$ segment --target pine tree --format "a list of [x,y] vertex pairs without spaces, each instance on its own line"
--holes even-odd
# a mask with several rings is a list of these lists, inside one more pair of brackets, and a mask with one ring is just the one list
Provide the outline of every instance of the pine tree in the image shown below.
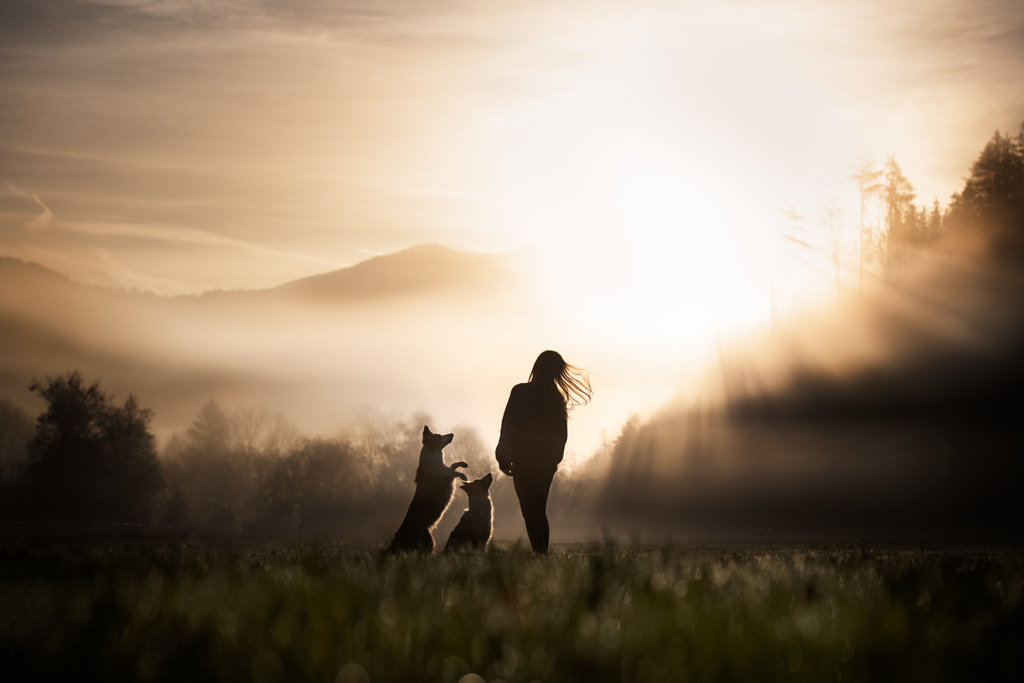
[[912,203],[916,195],[913,187],[892,155],[885,165],[881,192],[885,207],[885,230],[880,242],[880,254],[884,271],[887,277],[894,278],[910,247],[918,243],[918,216],[916,207]]
[[953,195],[948,220],[950,229],[957,232],[979,234],[989,239],[994,252],[1003,257],[1024,258],[1024,124],[1016,139],[997,131],[970,168],[970,175],[961,193]]
[[220,454],[228,450],[231,436],[231,422],[227,414],[214,399],[209,399],[202,406],[187,431],[190,448],[203,453]]

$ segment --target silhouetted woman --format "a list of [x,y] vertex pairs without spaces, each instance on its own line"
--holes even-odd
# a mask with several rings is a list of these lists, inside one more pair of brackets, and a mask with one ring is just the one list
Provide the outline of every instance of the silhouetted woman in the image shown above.
[[515,488],[532,548],[539,553],[547,553],[549,541],[549,526],[546,514],[546,505],[551,484],[558,465],[562,460],[567,439],[567,420],[569,411],[590,402],[592,392],[586,372],[566,363],[559,353],[549,350],[541,353],[535,362],[528,382],[513,386],[502,420],[500,439],[495,451],[500,470],[513,478]]

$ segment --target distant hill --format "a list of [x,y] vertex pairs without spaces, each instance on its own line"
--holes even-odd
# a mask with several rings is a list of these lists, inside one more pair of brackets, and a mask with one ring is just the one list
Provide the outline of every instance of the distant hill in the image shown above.
[[33,281],[39,283],[57,283],[70,284],[70,280],[54,271],[32,262],[28,262],[15,258],[0,256],[0,281],[5,283],[10,282],[12,278],[17,278],[26,283]]
[[446,291],[479,292],[495,293],[507,290],[522,269],[522,254],[470,254],[435,245],[415,246],[394,254],[376,257],[347,268],[290,282],[269,291],[295,299],[320,302],[333,301],[348,301],[370,297],[399,297]]
[[75,283],[63,275],[35,263],[13,258],[0,256],[0,301],[22,307],[34,306],[32,301],[40,297],[65,296],[76,290],[95,289],[84,285]]
[[437,245],[420,245],[396,253],[378,256],[348,267],[295,280],[272,288],[256,290],[214,290],[198,297],[207,303],[243,300],[249,303],[266,301],[313,304],[318,306],[376,304],[384,300],[418,300],[439,296],[467,299],[511,295],[522,291],[522,278],[529,265],[530,255],[523,251],[492,254],[472,254]]
[[[480,363],[493,367],[495,358],[522,358],[498,349],[521,342],[525,335],[548,336],[532,322],[537,311],[525,274],[531,266],[531,254],[522,251],[503,254],[470,254],[439,246],[419,246],[340,269],[261,290],[216,291],[197,296],[165,297],[150,293],[82,284],[37,264],[0,256],[0,395],[33,412],[37,407],[27,388],[32,380],[77,369],[120,397],[133,393],[156,412],[156,422],[178,428],[209,397],[275,407],[290,414],[305,412],[310,424],[334,420],[347,405],[387,403],[387,409],[419,409],[440,403],[429,388],[439,382],[452,355],[479,358]],[[473,376],[459,377],[470,392],[478,390]],[[428,365],[439,377],[423,376]],[[313,403],[317,396],[328,396],[329,402]]]

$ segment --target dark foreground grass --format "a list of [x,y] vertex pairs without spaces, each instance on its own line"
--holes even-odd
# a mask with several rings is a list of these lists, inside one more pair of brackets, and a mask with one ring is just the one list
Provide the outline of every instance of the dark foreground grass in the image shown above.
[[197,544],[63,545],[21,543],[0,548],[0,680],[267,681],[420,681],[476,683],[485,681],[738,681],[1024,680],[1024,553],[1014,548],[789,547],[656,547],[560,546],[546,559],[513,549],[496,548],[484,556],[382,557],[376,548],[332,545],[292,548]]

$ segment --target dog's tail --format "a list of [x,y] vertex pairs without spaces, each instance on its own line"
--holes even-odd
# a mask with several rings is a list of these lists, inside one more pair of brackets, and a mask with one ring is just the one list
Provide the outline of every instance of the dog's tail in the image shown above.
[[457,468],[468,468],[468,463],[461,461],[452,463],[449,467],[453,476],[453,478],[458,477],[464,481],[468,481],[466,475],[462,473],[457,471]]

